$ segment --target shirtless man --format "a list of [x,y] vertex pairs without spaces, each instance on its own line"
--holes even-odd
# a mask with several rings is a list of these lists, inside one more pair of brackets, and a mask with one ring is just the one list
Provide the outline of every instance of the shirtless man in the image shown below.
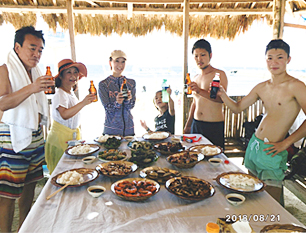
[[266,182],[267,186],[266,190],[277,200],[282,204],[282,181],[284,178],[284,172],[287,168],[286,164],[287,158],[287,153],[286,149],[292,144],[306,136],[306,121],[293,133],[289,137],[285,138],[301,109],[306,113],[306,88],[305,84],[287,73],[286,68],[291,59],[289,45],[282,40],[273,40],[266,46],[266,59],[267,67],[271,75],[270,79],[255,86],[248,95],[238,102],[234,101],[228,97],[225,90],[221,86],[218,94],[224,102],[233,112],[238,113],[242,111],[261,98],[265,107],[266,113],[252,137],[249,143],[246,151],[244,163],[250,172]]
[[224,114],[222,108],[222,101],[219,96],[215,99],[211,99],[209,91],[211,84],[216,73],[220,73],[220,83],[226,91],[228,83],[227,77],[224,71],[215,68],[210,65],[212,54],[210,43],[203,39],[199,39],[194,45],[192,49],[192,53],[197,64],[201,71],[194,79],[195,81],[188,84],[193,92],[193,100],[187,121],[184,129],[184,133],[199,133],[206,137],[214,144],[220,146],[224,149]]
[[[43,91],[47,90],[49,86],[54,85],[54,81],[47,81],[48,76],[44,76],[32,75],[38,70],[37,65],[40,59],[44,45],[44,39],[41,31],[37,31],[32,27],[25,27],[16,31],[14,45],[14,49],[10,51],[7,64],[0,66],[0,165],[0,232],[11,232],[15,206],[15,200],[19,198],[19,228],[27,215],[31,207],[34,195],[34,191],[37,180],[43,178],[42,165],[44,158],[44,141],[42,131],[39,126],[41,113],[47,113],[42,109],[47,106],[47,100]],[[5,123],[8,118],[6,114],[15,110],[21,105],[32,99],[34,98],[34,105],[37,104],[33,109],[28,109],[35,117],[35,125],[37,130],[29,131],[29,136],[30,144],[23,149],[16,151],[12,148],[18,148],[19,142],[13,145],[12,126]],[[18,123],[22,122],[26,125],[30,125],[30,121],[26,120],[28,117],[23,114],[19,114],[15,116],[9,115]],[[21,86],[25,81],[28,85]],[[42,118],[46,116],[43,114]]]

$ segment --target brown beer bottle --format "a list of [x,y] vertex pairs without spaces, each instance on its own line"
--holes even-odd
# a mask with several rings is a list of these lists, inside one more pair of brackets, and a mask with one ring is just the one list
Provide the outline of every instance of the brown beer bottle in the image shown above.
[[191,73],[187,73],[186,76],[184,89],[186,90],[184,90],[187,95],[191,95],[192,93],[192,91],[188,85],[191,83],[190,74]]
[[[55,92],[55,86],[48,86],[48,90],[45,91],[45,94],[54,94]],[[48,66],[46,67],[47,71],[46,69],[46,74],[47,76],[51,76],[52,77],[47,79],[49,80],[52,80],[53,82],[54,78],[52,76],[51,69],[50,71],[50,66]]]
[[124,99],[127,99],[128,97],[128,90],[126,82],[126,78],[125,77],[121,86],[121,92],[123,95]]
[[93,101],[93,102],[97,102],[98,101],[97,96],[97,91],[93,83],[93,80],[91,80],[90,83],[89,94],[95,94],[95,98],[96,97]]

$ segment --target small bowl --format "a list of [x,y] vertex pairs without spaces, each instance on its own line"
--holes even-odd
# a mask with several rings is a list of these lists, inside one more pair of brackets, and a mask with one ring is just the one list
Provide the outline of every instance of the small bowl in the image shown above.
[[246,198],[243,195],[235,193],[229,193],[231,194],[227,194],[226,197],[227,201],[231,204],[235,206],[237,206],[241,204],[245,201]]
[[125,136],[124,139],[129,142],[133,140],[134,140],[134,136]]
[[211,158],[208,160],[211,165],[216,167],[220,165],[222,161],[222,159],[218,158]]
[[94,156],[88,156],[86,157],[85,157],[82,159],[83,163],[88,164],[92,164],[96,159],[96,157]]
[[91,186],[87,188],[88,193],[92,196],[96,198],[97,197],[101,196],[106,190],[107,189],[103,186],[97,185],[93,185],[95,186]]

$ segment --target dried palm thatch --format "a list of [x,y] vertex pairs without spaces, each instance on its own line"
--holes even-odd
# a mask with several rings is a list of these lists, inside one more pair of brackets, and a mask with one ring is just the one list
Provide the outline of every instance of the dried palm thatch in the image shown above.
[[4,12],[2,15],[4,21],[11,23],[16,29],[20,28],[24,26],[36,25],[37,17],[36,19],[36,14],[31,13],[33,12],[26,13],[28,14],[18,13],[8,13]]

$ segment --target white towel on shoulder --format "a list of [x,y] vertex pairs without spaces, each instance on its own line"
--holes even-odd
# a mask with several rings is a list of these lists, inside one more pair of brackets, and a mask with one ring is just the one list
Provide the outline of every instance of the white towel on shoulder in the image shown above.
[[[47,99],[43,91],[31,95],[21,103],[15,108],[7,110],[3,113],[2,122],[10,126],[10,131],[13,150],[17,153],[25,148],[31,144],[32,138],[32,131],[38,130],[39,121],[38,123],[38,113],[42,114],[42,124],[47,125],[48,117],[48,106]],[[7,61],[7,65],[10,83],[11,84],[12,92],[15,92],[32,83],[31,82],[25,68],[17,55],[14,50],[11,50],[8,55]],[[31,68],[32,77],[33,83],[38,77],[42,76],[40,71],[38,67]]]

